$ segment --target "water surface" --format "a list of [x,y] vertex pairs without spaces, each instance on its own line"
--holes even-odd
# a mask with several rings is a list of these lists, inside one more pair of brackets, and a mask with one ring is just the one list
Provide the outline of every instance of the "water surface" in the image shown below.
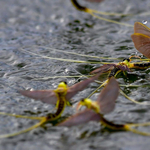
[[[47,59],[21,51],[22,49],[39,54],[51,57],[66,58],[66,59],[92,61],[101,61],[99,59],[77,56],[69,54],[65,54],[48,49],[49,47],[59,49],[63,51],[76,52],[76,53],[96,56],[116,58],[128,58],[132,54],[137,52],[131,40],[130,36],[133,32],[133,28],[117,25],[94,18],[88,14],[76,10],[71,4],[69,0],[27,0],[23,1],[17,0],[1,0],[0,3],[0,62],[1,66],[0,73],[0,105],[1,103],[0,111],[18,114],[41,116],[46,114],[54,108],[53,106],[29,99],[20,95],[16,90],[23,89],[55,89],[61,80],[66,80],[70,86],[84,78],[46,78],[54,76],[71,76],[83,74],[87,75],[91,71],[101,64],[81,64]],[[128,132],[115,132],[104,128],[98,123],[91,123],[76,127],[68,128],[54,127],[49,123],[42,127],[38,128],[25,134],[10,138],[1,140],[0,149],[3,150],[60,150],[65,150],[69,148],[71,150],[81,149],[86,150],[130,150],[134,150],[149,149],[149,137],[145,137]],[[150,28],[149,19],[149,15],[145,15],[149,11],[150,3],[148,0],[140,1],[115,0],[111,1],[106,0],[99,4],[94,4],[83,1],[80,2],[93,9],[104,11],[125,13],[134,14],[133,16],[123,17],[106,17],[133,25],[135,21],[148,20],[147,24]],[[120,95],[117,101],[115,111],[105,117],[117,123],[140,122],[149,121],[149,106],[142,106],[134,104]],[[0,134],[11,133],[28,127],[36,123],[36,121],[21,119],[5,116],[0,116]],[[149,84],[149,69],[145,70],[134,70],[126,76],[122,76],[117,80],[123,84]],[[122,88],[130,97],[140,101],[149,101],[149,87],[140,88]],[[74,98],[76,100],[89,95],[99,84],[93,83],[89,87]],[[75,108],[67,108],[62,116],[73,114]],[[150,132],[149,128],[145,129],[141,127],[141,130]],[[97,93],[92,97],[96,100]],[[118,62],[118,60],[111,60],[111,62]],[[103,60],[109,63],[110,60]]]

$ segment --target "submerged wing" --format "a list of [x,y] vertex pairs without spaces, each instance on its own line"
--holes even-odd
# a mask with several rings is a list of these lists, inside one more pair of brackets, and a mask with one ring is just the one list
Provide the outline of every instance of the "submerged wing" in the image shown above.
[[134,27],[134,33],[140,33],[145,35],[150,36],[150,28],[149,28],[145,25],[139,22],[135,22]]
[[37,90],[33,91],[27,90],[23,90],[18,92],[22,93],[21,94],[30,98],[32,98],[36,100],[39,100],[46,103],[52,104],[56,104],[57,100],[57,98],[55,92],[52,90]]
[[98,78],[100,75],[100,73],[90,78],[84,80],[70,87],[69,88],[67,92],[66,98],[69,102],[71,98],[79,92],[83,90],[92,82],[97,79],[98,79]]
[[96,69],[89,74],[96,74],[102,72],[102,73],[107,72],[111,70],[113,70],[116,65],[114,64],[104,64],[104,65]]
[[100,94],[97,99],[98,104],[100,105],[100,113],[105,114],[110,113],[115,107],[115,101],[117,98],[119,94],[119,86],[115,78],[113,77],[111,77],[108,83],[104,88]]
[[65,126],[69,127],[78,125],[88,123],[90,121],[97,121],[97,122],[101,120],[101,116],[93,111],[89,109],[85,109],[87,110],[84,110],[70,117],[64,121],[57,125],[60,126]]
[[131,35],[132,40],[134,43],[135,48],[141,53],[148,58],[150,58],[150,37],[146,35],[139,33],[135,33]]

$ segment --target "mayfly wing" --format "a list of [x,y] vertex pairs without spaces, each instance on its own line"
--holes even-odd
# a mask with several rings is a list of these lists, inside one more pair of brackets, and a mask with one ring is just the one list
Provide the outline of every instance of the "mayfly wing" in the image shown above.
[[127,71],[130,72],[130,70],[126,65],[122,66],[124,65],[117,65],[118,68],[123,71]]
[[140,33],[145,35],[150,36],[150,28],[149,28],[145,25],[139,22],[135,22],[134,27],[134,33]]
[[101,72],[104,73],[114,69],[115,65],[116,64],[104,64],[104,65],[92,71],[90,74],[96,74]]
[[134,43],[135,48],[141,53],[148,58],[150,58],[150,37],[146,35],[139,33],[135,33],[131,35],[132,40]]
[[22,90],[18,92],[22,93],[21,94],[30,98],[32,98],[36,100],[40,100],[40,101],[51,104],[56,104],[57,100],[57,97],[54,91],[52,90],[32,90],[34,91],[27,90]]
[[90,83],[94,82],[94,80],[98,79],[98,78],[101,74],[102,73],[98,73],[98,74],[90,78],[84,80],[70,87],[69,88],[67,92],[66,98],[69,102],[71,98],[79,92],[85,89]]
[[114,77],[111,77],[109,80],[108,84],[106,85],[100,94],[97,99],[97,101],[100,107],[100,111],[102,114],[106,114],[112,112],[115,107],[115,101],[117,98],[119,94],[119,87],[118,83]]
[[84,110],[68,118],[64,121],[57,125],[60,126],[65,126],[69,127],[78,125],[88,123],[90,121],[97,121],[97,122],[101,120],[101,115],[96,113],[93,111],[89,109],[85,109],[87,110]]

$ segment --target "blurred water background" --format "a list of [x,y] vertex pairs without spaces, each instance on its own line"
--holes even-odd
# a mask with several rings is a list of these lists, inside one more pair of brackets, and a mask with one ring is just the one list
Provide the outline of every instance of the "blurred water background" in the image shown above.
[[[93,17],[88,14],[79,11],[74,8],[69,0],[15,0],[0,0],[0,96],[0,111],[31,116],[31,115],[42,116],[50,112],[55,107],[22,96],[16,91],[19,89],[55,89],[61,80],[66,80],[70,86],[82,80],[84,78],[47,78],[55,76],[73,76],[82,74],[86,75],[101,64],[95,64],[85,63],[81,64],[48,59],[33,55],[22,51],[25,50],[46,56],[70,59],[74,60],[97,61],[102,61],[99,59],[77,56],[69,54],[65,54],[57,51],[53,51],[48,48],[55,48],[64,51],[75,52],[81,54],[114,58],[128,58],[137,52],[130,37],[133,32],[133,28],[110,23]],[[103,127],[98,123],[90,123],[72,128],[54,127],[48,122],[46,125],[24,134],[10,138],[0,140],[0,150],[78,150],[129,150],[149,150],[150,144],[150,138],[134,134],[130,132],[118,131],[112,131]],[[134,15],[125,17],[107,17],[107,18],[133,25],[136,21],[141,22],[145,20],[149,21],[146,25],[150,27],[150,4],[149,0],[111,0],[113,1],[106,0],[101,3],[91,3],[84,1],[79,2],[93,9],[103,11],[125,13]],[[150,106],[136,105],[120,95],[116,103],[116,108],[114,112],[105,117],[117,123],[140,122],[150,121]],[[24,129],[36,123],[34,120],[20,119],[7,116],[0,116],[0,134],[10,133]],[[117,81],[122,84],[135,84],[140,85],[145,84],[149,84],[149,75],[150,69],[145,70],[134,70],[126,76],[121,76]],[[138,101],[149,101],[150,93],[150,88],[146,87],[140,87],[136,88],[122,88],[125,93]],[[89,95],[99,84],[93,83],[85,90],[73,98],[78,100]],[[75,111],[74,107],[65,109],[63,116],[71,115]],[[143,131],[150,132],[150,128],[139,128]],[[102,60],[106,62],[118,62],[118,60]],[[98,92],[91,98],[96,99]]]

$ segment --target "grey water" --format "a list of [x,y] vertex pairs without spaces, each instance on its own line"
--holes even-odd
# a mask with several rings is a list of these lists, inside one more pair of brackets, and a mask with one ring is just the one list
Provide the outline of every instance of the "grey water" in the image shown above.
[[[102,64],[80,63],[68,62],[55,59],[48,59],[40,56],[47,56],[53,58],[59,58],[92,62],[93,61],[98,62],[102,61],[107,62],[119,62],[119,60],[113,60],[93,58],[64,53],[50,49],[51,48],[62,50],[64,52],[71,52],[93,56],[113,58],[128,58],[132,55],[136,54],[140,55],[135,48],[130,36],[134,32],[133,27],[129,27],[115,24],[94,18],[88,14],[79,11],[74,8],[69,0],[14,0],[0,0],[0,112],[4,112],[30,116],[44,116],[53,110],[55,107],[20,95],[17,90],[26,89],[55,89],[60,82],[66,80],[70,86],[84,79],[83,77],[54,77],[57,76],[73,76],[88,75],[89,72]],[[0,150],[68,150],[81,150],[100,150],[149,150],[150,144],[150,138],[125,131],[113,131],[103,127],[98,123],[91,122],[87,124],[69,128],[53,126],[49,123],[31,131],[20,135],[9,138],[0,139]],[[119,16],[102,16],[104,17],[133,25],[136,21],[140,22],[147,21],[146,25],[150,27],[150,11],[149,13],[150,4],[149,0],[138,1],[130,0],[105,0],[101,3],[91,3],[84,1],[78,1],[83,5],[87,6],[93,9],[106,12],[115,12],[129,14],[133,14],[125,17]],[[110,114],[105,117],[116,123],[132,123],[145,122],[150,120],[150,106],[146,105],[138,105],[128,100],[119,94],[116,104],[115,110]],[[33,120],[4,116],[0,115],[0,134],[13,133],[34,125],[37,121]],[[140,85],[149,84],[149,75],[150,69],[144,70],[133,70],[126,75],[120,75],[117,80],[120,84],[129,85],[129,84]],[[120,87],[130,97],[140,102],[149,102],[150,92],[150,87]],[[84,97],[86,97],[95,89],[100,85],[92,83],[89,87],[74,97],[74,101],[77,101]],[[75,114],[75,105],[71,108],[67,107],[62,117]],[[138,129],[146,132],[150,132],[149,127],[142,127]],[[98,94],[98,92],[91,97],[95,100]],[[31,54],[34,53],[39,55]]]

